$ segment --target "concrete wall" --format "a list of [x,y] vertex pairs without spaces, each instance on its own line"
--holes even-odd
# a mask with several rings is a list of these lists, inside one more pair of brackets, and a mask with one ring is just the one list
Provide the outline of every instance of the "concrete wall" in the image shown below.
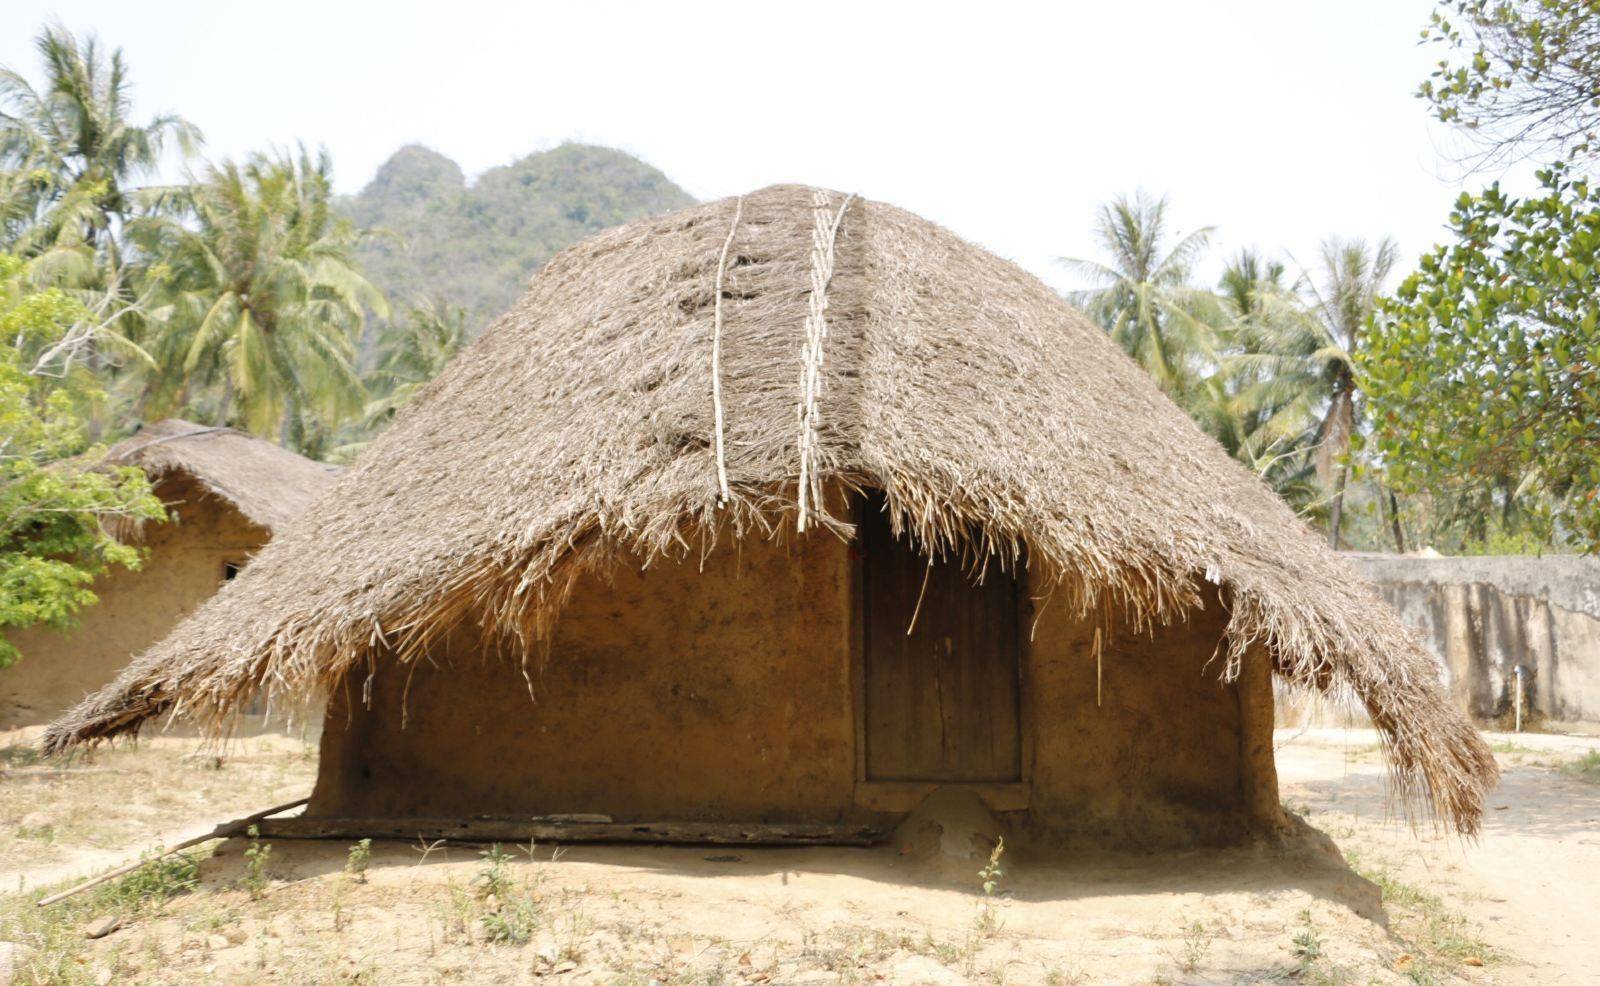
[[[371,708],[361,703],[368,672],[359,670],[330,699],[311,813],[326,817],[448,817],[595,812],[620,820],[846,821],[870,817],[882,807],[880,786],[864,782],[858,745],[852,546],[820,533],[795,546],[756,541],[718,551],[702,564],[660,564],[581,582],[557,627],[547,659],[531,669],[533,698],[518,666],[460,638],[435,651],[432,666],[402,667],[381,662],[371,680]],[[1216,600],[1191,621],[1150,634],[1116,633],[1102,650],[1098,704],[1093,624],[1056,607],[1045,606],[1023,667],[1024,773],[1032,819],[1051,828],[1116,843],[1220,842],[1240,838],[1262,790],[1276,812],[1276,781],[1271,772],[1271,690],[1265,677],[1244,688],[1265,711],[1265,726],[1252,733],[1240,687],[1218,683],[1214,656],[1225,618]]]
[[184,616],[217,591],[222,582],[224,563],[244,563],[268,539],[268,532],[251,523],[226,502],[208,494],[184,477],[160,483],[155,491],[174,515],[168,523],[146,525],[147,560],[138,572],[115,567],[92,586],[100,602],[78,613],[75,627],[65,632],[39,627],[11,631],[6,636],[23,654],[21,662],[0,671],[0,729],[45,723],[115,677],[133,656],[159,640]]
[[1351,554],[1351,564],[1375,584],[1409,627],[1418,632],[1439,659],[1451,694],[1458,707],[1480,720],[1499,720],[1511,710],[1514,668],[1520,664],[1528,676],[1524,698],[1534,716],[1563,721],[1600,721],[1600,559],[1572,557],[1433,557]]

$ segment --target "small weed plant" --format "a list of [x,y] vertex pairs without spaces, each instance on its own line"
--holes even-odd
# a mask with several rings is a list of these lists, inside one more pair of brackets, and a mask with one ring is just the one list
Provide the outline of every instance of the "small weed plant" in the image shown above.
[[1182,928],[1182,949],[1176,960],[1181,972],[1187,974],[1194,973],[1204,960],[1212,944],[1213,934],[1201,921],[1193,921]]
[[519,945],[526,943],[538,928],[539,918],[537,903],[530,897],[519,896],[503,901],[498,901],[481,915],[479,924],[485,940],[494,944]]
[[246,831],[251,841],[244,853],[245,864],[244,885],[252,900],[260,900],[265,894],[270,879],[269,868],[272,845],[260,841],[259,826],[253,825]]
[[363,838],[351,846],[348,852],[345,867],[345,874],[356,882],[363,883],[367,882],[367,873],[371,858],[371,850],[372,840],[368,838]]
[[1302,928],[1292,939],[1292,952],[1303,970],[1315,963],[1323,955],[1323,941],[1314,923],[1311,910],[1308,908],[1301,911],[1300,916]]
[[109,886],[108,896],[124,911],[139,911],[151,906],[159,906],[168,900],[192,889],[197,883],[199,863],[195,857],[182,854],[149,859],[145,864]]
[[492,844],[489,849],[481,853],[482,863],[472,882],[471,893],[453,892],[454,918],[451,924],[464,933],[469,923],[476,923],[483,941],[494,944],[519,945],[528,942],[540,926],[541,913],[539,899],[525,888],[519,888],[513,876],[511,866],[514,857],[498,844]]
[[1379,889],[1384,903],[1398,909],[1393,930],[1417,952],[1407,975],[1420,982],[1430,982],[1464,964],[1481,965],[1502,960],[1506,956],[1477,936],[1477,931],[1463,914],[1454,910],[1437,894],[1405,882],[1384,866],[1367,866],[1355,852],[1347,857],[1356,873],[1375,884]]
[[509,872],[509,864],[513,858],[497,843],[480,854],[483,862],[474,880],[480,898],[504,898],[511,888],[511,878]]
[[1000,837],[992,851],[987,864],[978,873],[981,881],[982,897],[975,922],[975,930],[979,936],[985,938],[992,937],[1001,929],[995,905],[995,899],[1000,887],[1000,882],[1004,874],[1001,862],[1005,847],[1004,838]]
[[109,915],[120,915],[124,920],[162,911],[170,900],[191,891],[198,884],[199,854],[177,854],[149,859],[138,870],[47,907],[38,907],[37,901],[65,885],[45,886],[23,893],[0,896],[0,939],[21,944],[30,950],[30,957],[16,969],[16,983],[40,983],[85,984],[90,982],[83,957],[91,944],[83,935],[84,922]]

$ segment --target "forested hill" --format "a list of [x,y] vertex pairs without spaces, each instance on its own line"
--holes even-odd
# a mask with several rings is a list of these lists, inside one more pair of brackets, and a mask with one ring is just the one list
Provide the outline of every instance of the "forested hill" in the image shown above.
[[443,155],[417,144],[403,147],[381,166],[372,181],[357,195],[342,201],[343,210],[359,225],[384,230],[385,234],[364,245],[357,256],[365,272],[388,296],[397,313],[424,299],[465,309],[474,335],[519,298],[533,272],[555,253],[593,233],[640,217],[688,206],[695,201],[657,169],[624,152],[599,146],[566,144],[487,171],[469,185],[459,165]]

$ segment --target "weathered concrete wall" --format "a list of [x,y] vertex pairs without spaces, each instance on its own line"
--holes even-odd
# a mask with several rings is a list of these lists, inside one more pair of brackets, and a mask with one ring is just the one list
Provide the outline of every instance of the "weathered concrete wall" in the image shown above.
[[6,636],[23,654],[21,662],[0,671],[0,727],[9,728],[45,723],[112,679],[132,657],[164,636],[179,620],[216,592],[223,580],[224,563],[243,563],[268,540],[268,531],[250,523],[230,505],[204,492],[186,478],[161,483],[155,491],[175,516],[170,522],[145,527],[147,558],[141,570],[112,569],[92,586],[100,602],[80,612],[75,627],[64,632],[38,627],[12,631]]
[[[871,816],[859,764],[852,546],[820,533],[797,546],[750,541],[685,565],[661,564],[579,583],[541,666],[531,668],[533,698],[518,665],[456,638],[414,669],[381,662],[370,682],[361,668],[330,698],[311,813],[326,817],[447,817],[595,812],[619,819],[836,822]],[[1186,623],[1144,634],[1114,633],[1102,651],[1098,702],[1093,622],[1045,605],[1023,664],[1024,775],[1031,788],[1031,819],[1053,829],[1122,845],[1236,841],[1249,829],[1254,805],[1277,802],[1270,743],[1271,690],[1264,677],[1249,686],[1267,725],[1248,729],[1238,686],[1219,684],[1213,662],[1225,615],[1216,600]],[[360,700],[370,683],[371,706]]]
[[1528,678],[1524,699],[1535,715],[1563,721],[1600,721],[1600,559],[1572,557],[1435,557],[1352,554],[1348,560],[1377,587],[1409,627],[1418,632],[1439,659],[1451,694],[1458,707],[1480,720],[1501,719],[1512,706],[1514,668],[1521,665]]

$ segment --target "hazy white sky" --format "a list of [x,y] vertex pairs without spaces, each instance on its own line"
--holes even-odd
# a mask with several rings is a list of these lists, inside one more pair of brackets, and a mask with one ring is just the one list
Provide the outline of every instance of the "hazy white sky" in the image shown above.
[[730,195],[782,180],[819,184],[893,202],[936,220],[1064,286],[1072,282],[1051,258],[1094,253],[1089,230],[1098,202],[1140,188],[1170,197],[1178,226],[1218,225],[1218,255],[1247,244],[1286,250],[1307,264],[1326,235],[1395,236],[1409,259],[1436,239],[1461,181],[1448,141],[1411,94],[1437,55],[1416,43],[1430,0],[1252,0],[1026,3],[668,3],[285,0],[265,4],[215,0],[7,0],[0,21],[0,62],[36,74],[30,41],[39,24],[51,19],[124,48],[135,75],[138,112],[178,111],[203,128],[213,157],[299,140],[331,149],[341,191],[356,191],[398,145],[418,140],[458,160],[469,174],[569,139],[620,146],[654,164],[698,198]]

